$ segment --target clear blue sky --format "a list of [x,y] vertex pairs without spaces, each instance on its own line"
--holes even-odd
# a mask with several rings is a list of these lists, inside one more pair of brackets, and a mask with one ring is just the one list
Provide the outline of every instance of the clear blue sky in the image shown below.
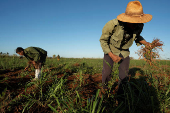
[[[118,14],[124,13],[129,0],[64,0],[0,0],[0,52],[14,54],[17,47],[21,47],[25,48],[31,46],[40,47],[48,51],[48,56],[57,55],[59,54],[62,57],[68,57],[81,58],[85,57],[92,58],[102,58],[104,54],[100,45],[99,40],[104,26],[108,21],[116,18]],[[145,14],[151,14],[154,18],[149,22],[144,24],[144,28],[141,35],[148,41],[151,42],[155,37],[161,39],[164,43],[164,47],[163,45],[164,52],[161,52],[161,58],[165,59],[170,57],[170,36],[169,32],[170,18],[170,5],[169,7],[170,1],[168,0],[140,0]],[[131,53],[130,56],[137,59],[139,57],[134,53],[141,47],[136,47],[135,42],[130,49]]]

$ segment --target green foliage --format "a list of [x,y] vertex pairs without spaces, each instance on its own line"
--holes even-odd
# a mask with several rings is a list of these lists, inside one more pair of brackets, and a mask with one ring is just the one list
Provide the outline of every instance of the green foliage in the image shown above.
[[7,69],[11,70],[23,68],[25,67],[27,63],[25,62],[27,62],[25,58],[21,59],[18,57],[13,56],[9,56],[7,57],[0,57],[0,69],[6,70]]
[[[1,81],[0,81],[3,86],[0,96],[1,102],[0,104],[4,110],[5,111],[12,112],[14,107],[19,105],[23,107],[21,112],[37,112],[43,109],[47,109],[51,112],[61,113],[59,112],[68,113],[99,113],[106,112],[111,113],[128,112],[133,113],[150,112],[148,113],[155,112],[153,113],[165,112],[165,113],[170,111],[170,90],[169,77],[170,61],[157,61],[159,64],[159,69],[155,69],[154,67],[150,67],[142,60],[130,60],[130,67],[131,77],[129,82],[122,87],[124,92],[120,95],[113,93],[115,86],[116,81],[119,77],[118,76],[119,72],[118,69],[119,65],[114,63],[112,75],[113,74],[112,80],[109,83],[109,90],[107,90],[105,94],[101,95],[98,89],[94,90],[93,95],[86,98],[83,97],[82,89],[91,84],[85,81],[87,76],[91,75],[92,77],[96,74],[101,74],[103,66],[103,59],[88,59],[60,58],[60,62],[56,59],[47,59],[44,67],[41,72],[42,76],[40,80],[36,81],[32,81],[28,80],[26,82],[22,82],[27,75],[31,76],[30,79],[35,78],[31,75],[35,71],[27,72],[23,71],[27,61],[25,58],[21,59],[17,57],[7,57],[0,57]],[[21,69],[22,71],[16,75],[15,75],[17,79],[21,78],[20,79],[15,87],[14,86],[14,84],[7,84],[3,81],[12,81],[12,77],[6,74],[6,69],[11,71],[17,69]],[[14,91],[16,87],[21,88],[25,88],[21,95],[20,90]],[[76,85],[70,88],[71,87],[67,84],[71,82],[72,83],[77,83]],[[67,78],[74,75],[75,76],[74,80],[70,81]],[[7,96],[7,89],[13,91]],[[115,103],[119,100],[118,104]],[[11,108],[8,111],[7,108]]]

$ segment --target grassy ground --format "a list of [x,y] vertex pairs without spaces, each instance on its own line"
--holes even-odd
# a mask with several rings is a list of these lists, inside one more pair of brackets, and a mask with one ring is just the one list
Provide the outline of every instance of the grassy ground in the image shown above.
[[20,59],[17,57],[0,57],[0,108],[1,112],[39,112],[37,113],[45,112],[50,113],[54,112],[63,113],[73,113],[71,112],[80,113],[98,113],[102,112],[111,113],[144,113],[142,112],[149,113],[153,112],[158,113],[164,112],[166,113],[170,112],[170,92],[169,78],[170,72],[170,61],[157,61],[155,66],[149,66],[145,61],[141,60],[131,60],[130,63],[129,74],[130,78],[128,83],[126,83],[121,87],[123,92],[119,90],[117,92],[118,77],[118,73],[117,64],[114,65],[113,70],[113,78],[109,85],[109,89],[101,92],[102,66],[103,62],[102,59],[87,59],[61,58],[59,62],[57,59],[47,59],[46,64],[43,69],[42,72],[43,77],[37,82],[31,81],[34,76],[34,67],[27,71],[24,71],[24,67],[28,64],[26,58]]

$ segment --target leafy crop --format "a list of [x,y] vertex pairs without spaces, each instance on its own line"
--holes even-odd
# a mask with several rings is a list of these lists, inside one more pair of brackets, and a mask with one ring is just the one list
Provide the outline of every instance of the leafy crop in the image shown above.
[[110,89],[102,93],[101,81],[102,77],[101,73],[103,60],[101,59],[84,59],[62,58],[58,61],[57,59],[47,59],[46,63],[42,70],[42,78],[38,81],[31,81],[34,77],[34,70],[33,68],[28,71],[24,71],[24,67],[26,66],[26,58],[20,59],[17,57],[14,58],[9,56],[0,59],[1,64],[0,67],[0,108],[1,112],[35,112],[39,113],[44,112],[54,113],[52,112],[61,113],[100,113],[105,112],[109,113],[128,112],[134,113],[141,112],[170,112],[170,101],[169,103],[170,96],[170,85],[169,81],[170,69],[170,61],[159,61],[159,70],[146,64],[146,62],[142,60],[131,60],[130,63],[129,75],[131,75],[130,79],[123,87],[125,92],[120,94],[122,95],[117,95],[118,74],[119,72],[117,63],[113,67],[113,77],[111,82],[109,83]]

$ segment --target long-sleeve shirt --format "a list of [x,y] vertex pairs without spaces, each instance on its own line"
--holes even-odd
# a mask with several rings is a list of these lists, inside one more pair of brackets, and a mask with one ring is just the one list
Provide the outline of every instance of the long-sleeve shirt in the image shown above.
[[25,49],[24,50],[24,55],[28,60],[35,61],[35,62],[40,61],[42,56],[45,55],[47,55],[47,51],[44,50],[38,47],[29,47]]
[[[140,34],[142,31],[144,24],[142,23],[138,24],[138,25],[132,32],[132,34],[129,34],[125,32],[124,26],[123,22],[118,21],[117,19],[113,19],[106,23],[104,27],[103,26],[102,34],[99,40],[104,53],[107,54],[110,52],[112,52],[114,54],[119,56],[120,52],[122,54],[125,59],[130,54],[129,47],[131,47],[134,41],[135,41],[137,46],[141,45],[141,43],[139,41],[145,40],[144,39]],[[125,36],[128,36],[128,38],[125,38]]]

